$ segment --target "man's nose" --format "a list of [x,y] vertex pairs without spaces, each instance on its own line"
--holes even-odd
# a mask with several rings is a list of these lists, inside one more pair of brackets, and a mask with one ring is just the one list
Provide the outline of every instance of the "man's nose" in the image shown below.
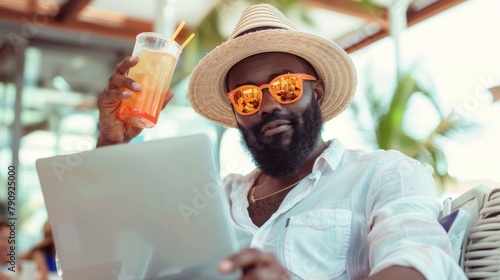
[[272,97],[267,88],[266,88],[262,90],[262,103],[260,108],[259,113],[262,117],[268,114],[272,114],[275,110],[281,111],[283,105],[278,102]]

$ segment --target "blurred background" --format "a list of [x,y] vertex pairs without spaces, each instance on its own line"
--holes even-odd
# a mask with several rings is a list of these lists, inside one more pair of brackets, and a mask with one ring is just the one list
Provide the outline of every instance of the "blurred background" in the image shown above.
[[156,127],[144,131],[134,142],[197,133],[208,133],[218,146],[221,176],[234,172],[245,173],[254,168],[252,162],[241,148],[238,131],[218,126],[195,115],[186,98],[186,88],[190,73],[201,57],[228,37],[245,7],[250,4],[266,2],[276,5],[302,30],[311,32],[335,41],[351,55],[359,74],[358,89],[352,105],[338,117],[325,124],[323,138],[339,138],[347,147],[357,149],[397,149],[421,161],[435,177],[438,198],[454,197],[479,184],[500,187],[500,79],[500,40],[498,36],[498,15],[500,11],[500,0],[277,0],[273,1],[233,0],[122,0],[1,0],[0,7],[0,200],[4,214],[7,197],[7,168],[15,165],[17,172],[17,214],[20,222],[18,232],[20,251],[27,250],[42,239],[42,228],[47,218],[44,202],[35,168],[35,161],[39,158],[94,149],[98,133],[96,99],[104,87],[116,64],[131,53],[136,34],[146,31],[156,31],[170,35],[183,19],[187,24],[176,40],[181,44],[193,31],[197,35],[182,52],[171,86],[176,95],[163,112]]

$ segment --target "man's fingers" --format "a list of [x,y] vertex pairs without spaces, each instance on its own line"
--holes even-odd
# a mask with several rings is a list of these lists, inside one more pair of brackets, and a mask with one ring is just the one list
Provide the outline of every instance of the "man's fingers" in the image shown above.
[[170,90],[168,90],[166,94],[166,96],[164,102],[162,106],[162,111],[168,103],[173,98],[174,94],[174,92]]
[[260,251],[261,250],[250,248],[242,251],[221,261],[218,266],[218,269],[221,274],[229,274],[238,270],[243,270],[243,276],[240,280],[286,280],[290,279],[288,272],[277,260],[273,254]]
[[136,56],[132,56],[134,57],[128,57],[118,64],[116,65],[115,69],[115,73],[121,75],[123,75],[127,73],[130,68],[134,66],[139,62],[139,58]]
[[226,263],[226,268],[230,268],[229,273],[236,271],[238,269],[244,269],[248,267],[256,264],[259,259],[261,252],[256,249],[250,248],[242,251],[226,259],[229,263]]
[[99,108],[104,107],[113,107],[119,105],[122,99],[131,97],[132,93],[131,91],[138,91],[142,90],[142,86],[138,83],[131,79],[125,76],[124,73],[131,67],[138,63],[138,57],[129,57],[118,64],[115,68],[115,73],[109,78],[107,86],[99,97],[98,102]]
[[133,91],[140,91],[143,87],[138,83],[134,81],[134,80],[122,75],[113,74],[109,79],[108,84],[109,88],[125,88],[129,89]]
[[291,279],[287,272],[279,267],[275,266],[269,266],[267,267],[259,267],[258,269],[254,269],[244,274],[244,276],[240,279],[243,280],[256,280],[254,279],[263,280],[287,280]]
[[256,249],[251,248],[242,251],[220,262],[218,266],[219,271],[224,274],[228,274],[233,272],[239,269],[245,269],[258,264],[264,264],[272,262],[274,260],[272,255],[262,252]]
[[111,99],[123,99],[131,97],[132,93],[132,92],[124,90],[114,89],[116,90],[109,90],[107,93],[107,97]]
[[97,104],[100,109],[109,108],[115,108],[122,102],[119,100],[131,97],[132,93],[128,91],[121,90],[115,89],[117,90],[109,90],[99,96],[97,103]]

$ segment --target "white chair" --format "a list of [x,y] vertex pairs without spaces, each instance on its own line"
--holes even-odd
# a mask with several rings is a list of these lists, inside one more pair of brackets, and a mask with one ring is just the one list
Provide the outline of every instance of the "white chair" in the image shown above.
[[450,236],[450,239],[455,250],[455,255],[456,259],[465,272],[469,279],[500,279],[500,189],[494,189],[485,185],[479,185],[463,194],[454,200],[448,199],[443,203],[443,209],[440,214],[440,220]]

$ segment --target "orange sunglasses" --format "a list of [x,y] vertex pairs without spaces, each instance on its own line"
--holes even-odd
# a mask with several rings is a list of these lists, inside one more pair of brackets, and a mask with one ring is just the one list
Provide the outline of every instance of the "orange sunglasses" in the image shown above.
[[262,103],[263,94],[262,89],[267,88],[273,99],[282,104],[290,104],[300,99],[303,92],[303,80],[317,80],[316,78],[310,75],[301,73],[290,73],[276,76],[270,83],[259,86],[253,85],[243,85],[229,92],[228,96],[237,112],[242,115],[250,115],[255,113],[259,110]]

